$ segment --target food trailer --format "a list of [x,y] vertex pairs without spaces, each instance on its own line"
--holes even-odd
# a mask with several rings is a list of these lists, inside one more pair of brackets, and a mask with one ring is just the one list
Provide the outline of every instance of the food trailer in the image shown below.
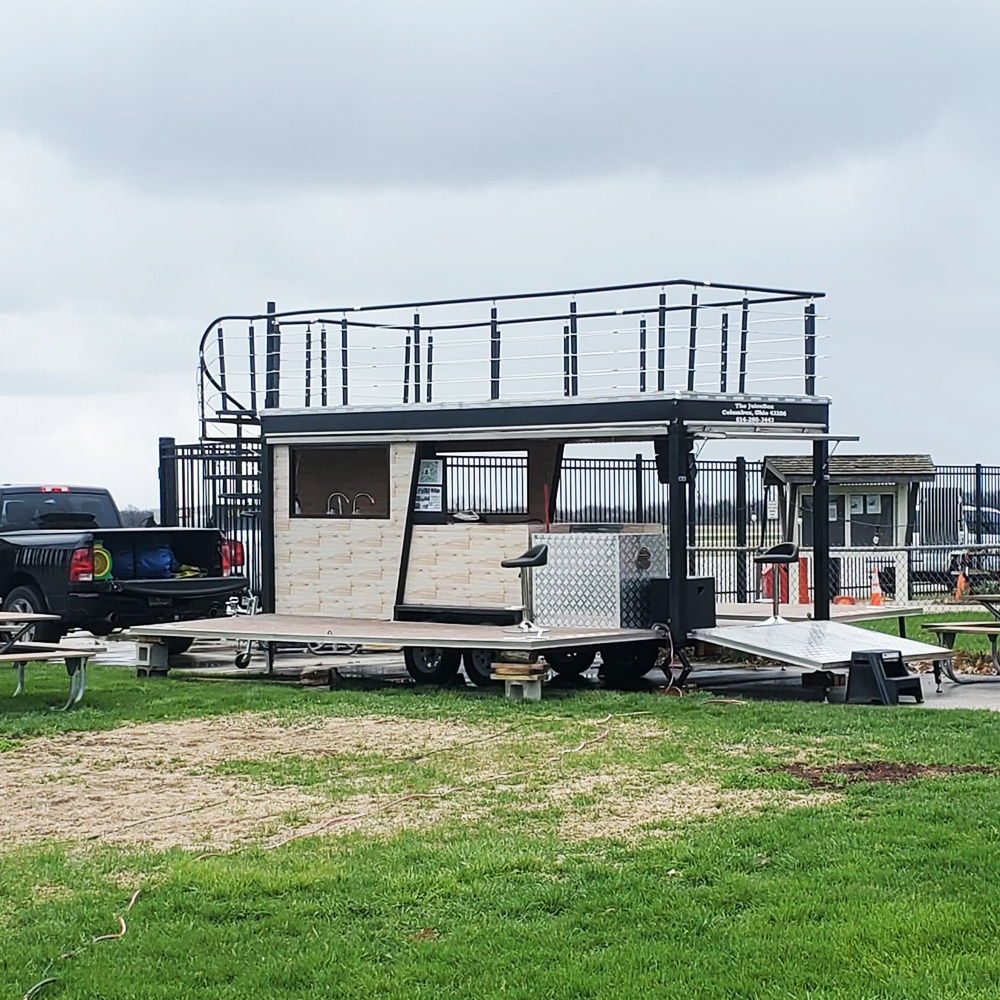
[[[405,648],[407,669],[417,681],[441,683],[463,667],[474,684],[488,683],[498,662],[544,658],[557,672],[578,673],[600,652],[602,671],[613,682],[644,675],[666,648],[682,659],[693,630],[716,625],[712,580],[689,578],[687,515],[695,449],[717,439],[797,440],[812,446],[810,488],[822,510],[828,502],[829,399],[816,392],[816,292],[674,280],[517,295],[280,312],[272,304],[264,314],[213,319],[201,341],[201,389],[207,420],[258,428],[262,443],[263,614],[247,619],[171,625],[145,631],[146,637],[180,634],[280,641],[388,642]],[[563,458],[576,445],[648,446],[670,497],[667,523],[574,523],[556,519]],[[526,459],[524,481],[455,496],[455,468],[469,455]],[[813,537],[814,616],[829,616],[828,524],[820,520]]]

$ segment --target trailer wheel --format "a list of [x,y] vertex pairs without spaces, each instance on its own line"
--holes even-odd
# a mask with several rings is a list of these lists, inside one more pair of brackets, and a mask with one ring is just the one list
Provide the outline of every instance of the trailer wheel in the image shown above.
[[466,676],[475,686],[484,688],[492,686],[497,682],[492,681],[493,665],[495,658],[494,650],[484,649],[470,649],[463,652],[462,658]]
[[642,677],[654,667],[659,655],[659,643],[652,642],[621,643],[601,648],[602,667],[599,674],[612,683],[625,684],[633,682]]
[[251,662],[252,652],[249,648],[247,650],[237,654],[235,658],[235,665],[237,668],[242,670],[247,668]]
[[185,653],[190,648],[194,641],[194,637],[176,637],[167,639],[166,643],[169,655],[179,655]]
[[407,671],[417,683],[432,684],[443,684],[452,680],[458,671],[462,655],[458,650],[436,647],[409,647],[404,649],[404,660]]
[[578,676],[588,669],[593,663],[597,650],[593,647],[572,647],[570,648],[552,650],[545,652],[544,657],[555,672],[563,676]]

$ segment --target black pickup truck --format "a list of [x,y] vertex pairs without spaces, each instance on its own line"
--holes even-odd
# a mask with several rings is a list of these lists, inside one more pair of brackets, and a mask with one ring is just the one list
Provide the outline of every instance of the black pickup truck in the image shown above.
[[[0,597],[4,609],[58,614],[61,620],[36,627],[35,638],[40,641],[55,641],[70,628],[83,628],[101,636],[132,625],[211,617],[224,614],[228,598],[247,592],[247,580],[239,573],[244,561],[242,544],[227,539],[215,528],[123,527],[120,514],[108,490],[86,487],[0,485]],[[190,640],[172,640],[171,652],[183,652]]]

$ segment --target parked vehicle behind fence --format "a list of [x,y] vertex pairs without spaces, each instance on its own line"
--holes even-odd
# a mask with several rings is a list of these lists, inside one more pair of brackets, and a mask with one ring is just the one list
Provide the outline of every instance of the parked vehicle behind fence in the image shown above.
[[[0,597],[6,610],[57,614],[60,621],[36,626],[35,639],[54,642],[70,628],[83,628],[101,636],[127,626],[213,617],[224,614],[228,598],[246,593],[247,582],[240,572],[244,561],[242,544],[229,540],[216,528],[167,528],[153,524],[140,528],[124,528],[119,511],[107,489],[89,487],[0,485]],[[177,639],[170,650],[181,653],[191,641]]]

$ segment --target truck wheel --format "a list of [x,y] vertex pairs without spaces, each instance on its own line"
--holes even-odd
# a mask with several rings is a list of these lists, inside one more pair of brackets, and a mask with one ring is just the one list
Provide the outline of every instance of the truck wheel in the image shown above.
[[659,655],[659,643],[652,642],[621,643],[601,648],[602,665],[600,675],[615,684],[627,684],[635,682],[651,670],[655,665]]
[[177,637],[173,638],[169,638],[166,643],[169,655],[179,655],[184,653],[190,648],[194,641],[194,638],[188,637]]
[[[4,600],[3,609],[22,613],[47,613],[48,611],[42,594],[34,587],[29,585],[24,585],[12,589]],[[61,633],[60,622],[39,622],[24,634],[24,641],[46,642],[58,643]]]
[[551,650],[544,653],[544,657],[555,672],[562,676],[578,676],[588,669],[595,659],[596,651],[595,647],[576,647],[571,648]]
[[492,680],[493,666],[495,655],[493,650],[483,649],[471,649],[463,651],[462,660],[466,675],[473,684],[478,687],[489,687],[496,683]]
[[452,680],[458,672],[461,656],[458,650],[446,648],[415,647],[404,649],[404,660],[407,671],[418,684],[445,684]]

